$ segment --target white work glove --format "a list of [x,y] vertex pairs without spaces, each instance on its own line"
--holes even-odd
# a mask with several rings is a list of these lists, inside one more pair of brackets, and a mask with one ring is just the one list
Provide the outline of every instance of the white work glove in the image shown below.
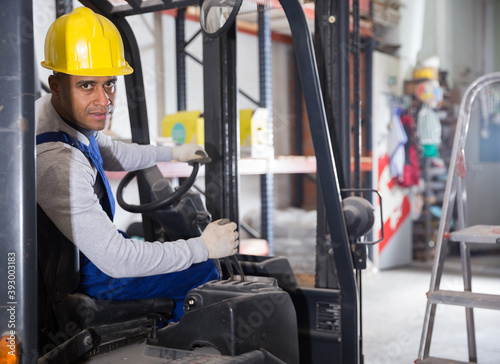
[[194,162],[198,162],[202,164],[206,164],[210,162],[211,158],[207,154],[198,144],[192,143],[183,144],[172,148],[172,159],[181,162],[186,162],[190,164]]
[[206,227],[201,236],[208,250],[208,259],[214,259],[221,258],[236,254],[238,250],[239,241],[238,239],[239,235],[236,230],[237,226],[234,222],[231,222],[227,219],[222,219],[211,223]]

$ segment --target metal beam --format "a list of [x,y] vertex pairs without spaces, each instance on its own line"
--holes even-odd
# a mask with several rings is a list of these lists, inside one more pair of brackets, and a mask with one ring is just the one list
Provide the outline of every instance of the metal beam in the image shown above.
[[229,30],[219,38],[203,37],[204,108],[205,130],[205,149],[213,161],[205,166],[205,181],[206,185],[205,192],[207,209],[212,215],[213,219],[228,218],[239,225],[239,211],[238,207],[239,191],[238,161],[239,155],[239,131],[237,99],[236,60],[236,27],[234,23]]
[[350,167],[351,145],[350,96],[350,58],[349,35],[349,0],[316,0],[315,5],[315,31],[314,40],[315,52],[325,107],[334,153],[336,157],[340,188],[351,188]]
[[186,82],[186,51],[185,49],[186,45],[185,36],[185,9],[179,9],[175,20],[176,38],[176,53],[177,97],[177,110],[182,111],[187,109]]
[[73,10],[72,1],[70,0],[56,0],[56,16],[57,18],[61,16],[71,12]]
[[157,119],[157,135],[162,136],[162,120],[166,114],[165,76],[166,75],[165,66],[165,54],[163,26],[163,14],[158,12],[153,14],[154,20],[154,32],[153,36],[155,40],[156,45],[154,48],[155,60],[156,82]]
[[[274,160],[273,131],[274,127],[273,120],[272,80],[272,56],[270,18],[268,10],[262,5],[258,5],[258,32],[259,54],[259,78],[260,100],[260,106],[269,110],[267,125],[267,130],[268,136],[267,141],[268,159]],[[270,173],[260,175],[261,199],[261,237],[269,242],[269,254],[274,255],[274,220],[273,216],[274,208],[274,175]]]
[[[293,92],[293,111],[294,119],[293,123],[294,127],[294,134],[293,149],[295,154],[300,155],[304,155],[303,136],[304,138],[303,125],[304,120],[303,115],[303,100],[302,89],[299,76],[297,71],[297,65],[295,60],[294,62],[293,83],[294,87]],[[304,200],[304,174],[296,174],[293,176],[294,180],[294,186],[295,192],[293,196],[293,205],[299,208],[303,206]]]
[[20,0],[3,2],[3,7],[0,16],[0,91],[0,189],[0,264],[3,270],[0,276],[0,312],[0,326],[3,334],[8,336],[7,342],[2,342],[3,350],[13,351],[20,356],[22,364],[34,362],[37,355],[37,265],[36,214],[35,153],[35,132],[34,113],[35,87],[32,0]]
[[341,203],[342,201],[327,117],[311,37],[300,1],[296,0],[279,0],[282,6],[289,23],[295,48],[295,52],[307,110],[312,139],[316,156],[319,181],[324,200],[325,211],[332,242],[330,250],[325,253],[324,259],[334,259],[338,271],[344,273],[339,275],[339,282],[341,287],[342,363],[351,364],[360,362],[358,289],[353,272],[353,261]]
[[82,4],[94,10],[99,12],[107,17],[112,16],[116,18],[148,13],[157,12],[165,10],[180,8],[184,8],[188,6],[195,6],[199,5],[199,0],[165,0],[161,2],[156,2],[152,4],[149,2],[138,2],[138,0],[128,0],[133,3],[133,7],[130,3],[115,6],[110,1],[96,0],[79,0]]
[[353,90],[354,97],[353,98],[353,143],[354,157],[353,188],[361,188],[361,171],[360,164],[362,152],[361,149],[362,133],[361,126],[362,122],[361,103],[361,89],[360,60],[361,56],[360,43],[360,19],[359,0],[353,0],[352,4],[353,10],[353,32],[352,36],[353,42]]

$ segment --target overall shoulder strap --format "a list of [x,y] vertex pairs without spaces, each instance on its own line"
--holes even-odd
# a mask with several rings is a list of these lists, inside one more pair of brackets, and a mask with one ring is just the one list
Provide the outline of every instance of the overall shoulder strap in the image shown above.
[[100,201],[101,205],[111,220],[113,220],[115,208],[115,202],[110,185],[102,165],[102,160],[97,143],[93,134],[90,140],[90,145],[88,146],[67,134],[67,133],[59,131],[60,132],[48,132],[40,134],[36,136],[36,143],[37,145],[49,142],[62,142],[78,149],[92,161],[98,172],[99,177],[105,188],[106,194]]
[[80,150],[85,153],[87,151],[88,153],[88,147],[76,139],[72,137],[68,134],[64,132],[60,131],[61,132],[47,132],[40,134],[36,136],[36,144],[39,145],[48,142],[62,142],[70,145]]

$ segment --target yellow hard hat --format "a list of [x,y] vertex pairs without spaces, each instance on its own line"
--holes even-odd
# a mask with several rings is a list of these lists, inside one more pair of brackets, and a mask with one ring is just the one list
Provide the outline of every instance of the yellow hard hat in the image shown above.
[[88,8],[80,7],[75,9],[70,13],[59,17],[50,27],[45,38],[45,60],[40,64],[45,68],[55,71],[73,75],[88,76],[114,76],[131,74],[133,70],[124,59],[124,50],[122,40],[118,30],[111,21]]

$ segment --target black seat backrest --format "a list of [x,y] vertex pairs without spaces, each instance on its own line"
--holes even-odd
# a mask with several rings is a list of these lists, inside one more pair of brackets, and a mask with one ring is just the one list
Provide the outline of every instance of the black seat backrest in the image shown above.
[[39,206],[37,210],[38,238],[38,269],[39,277],[38,300],[38,323],[39,335],[38,340],[40,352],[44,352],[47,347],[61,344],[60,338],[68,339],[82,330],[92,328],[94,334],[98,337],[94,343],[112,341],[117,339],[117,332],[120,338],[127,338],[136,337],[139,331],[143,331],[148,321],[147,317],[148,313],[160,313],[165,317],[169,317],[174,310],[175,304],[172,298],[160,298],[125,301],[117,301],[99,300],[85,294],[75,292],[80,282],[80,253],[78,248],[62,234]]
[[61,233],[41,208],[37,204],[38,244],[38,260],[39,268],[46,291],[48,297],[50,301],[56,302],[60,300],[70,293],[76,290],[80,280],[80,273],[79,269],[80,265],[79,249]]

